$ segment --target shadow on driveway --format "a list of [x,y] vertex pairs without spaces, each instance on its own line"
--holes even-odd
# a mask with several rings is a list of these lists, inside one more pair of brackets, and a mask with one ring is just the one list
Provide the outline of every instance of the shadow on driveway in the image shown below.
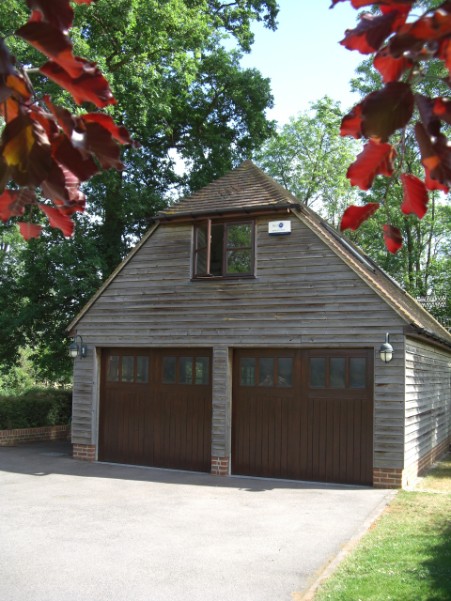
[[42,442],[0,448],[0,471],[24,474],[40,477],[55,474],[99,478],[108,478],[146,482],[162,482],[243,489],[253,492],[259,492],[277,489],[307,489],[324,490],[328,489],[343,490],[355,489],[360,490],[370,490],[370,487],[316,482],[284,480],[265,478],[257,478],[241,476],[219,477],[206,473],[148,467],[96,462],[91,463],[72,459],[72,445],[68,442],[60,441]]

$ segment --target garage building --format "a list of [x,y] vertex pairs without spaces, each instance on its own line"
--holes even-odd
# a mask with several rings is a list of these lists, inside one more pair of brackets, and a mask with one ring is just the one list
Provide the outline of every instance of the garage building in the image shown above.
[[[406,485],[449,448],[451,437],[451,337],[448,331],[357,248],[248,160],[238,168],[160,214],[149,231],[69,326],[69,333],[86,348],[86,356],[75,358],[72,433],[74,458],[209,472],[219,475],[232,474],[395,487]],[[385,364],[378,354],[388,332],[394,359]]]

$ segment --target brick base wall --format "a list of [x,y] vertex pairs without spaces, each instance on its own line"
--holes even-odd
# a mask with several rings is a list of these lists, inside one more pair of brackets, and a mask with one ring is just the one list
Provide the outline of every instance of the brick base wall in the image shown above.
[[451,438],[444,441],[432,449],[417,461],[403,469],[392,468],[373,468],[373,486],[376,488],[404,488],[414,486],[417,479],[420,476],[437,460],[451,449]]
[[229,476],[229,457],[224,457],[212,456],[211,461],[211,474],[218,476]]
[[73,458],[77,460],[92,462],[96,460],[96,445],[78,444],[73,444]]
[[21,444],[35,442],[59,440],[70,440],[70,425],[58,425],[56,426],[49,426],[33,428],[29,428],[6,430],[0,430],[0,447],[5,446],[14,446]]

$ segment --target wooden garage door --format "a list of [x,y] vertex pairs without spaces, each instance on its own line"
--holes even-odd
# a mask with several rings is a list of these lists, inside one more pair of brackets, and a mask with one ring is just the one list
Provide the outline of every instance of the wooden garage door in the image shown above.
[[365,349],[294,351],[277,349],[259,350],[246,350],[235,352],[234,367],[232,425],[232,471],[236,474],[333,482],[372,484],[373,416],[373,351]]
[[132,349],[108,349],[103,352],[99,429],[99,459],[103,461],[210,472],[211,451],[211,351],[203,349],[176,349],[154,350]]

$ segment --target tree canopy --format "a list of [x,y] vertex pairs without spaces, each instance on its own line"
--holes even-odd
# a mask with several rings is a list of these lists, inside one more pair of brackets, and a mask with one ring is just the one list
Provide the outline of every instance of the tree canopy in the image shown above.
[[[17,215],[10,215],[11,199],[16,200],[22,182],[5,182],[3,222],[0,226],[0,281],[17,294],[13,319],[5,319],[10,344],[0,345],[0,363],[10,363],[22,344],[31,344],[47,362],[42,367],[49,377],[52,363],[57,366],[61,348],[56,341],[64,339],[64,328],[80,307],[117,265],[148,226],[150,221],[174,196],[197,189],[251,155],[273,132],[275,125],[267,120],[264,110],[273,105],[270,84],[256,69],[243,69],[240,64],[241,53],[249,51],[253,40],[251,24],[261,20],[268,28],[275,28],[278,9],[276,0],[237,0],[233,2],[214,0],[103,0],[80,2],[71,7],[68,0],[12,0],[0,3],[0,42],[6,50],[0,61],[0,81],[7,87],[6,70],[13,68],[31,83],[32,95],[28,100],[54,116],[60,129],[69,122],[83,128],[107,124],[115,145],[120,141],[135,142],[103,164],[102,139],[95,149],[101,153],[92,157],[96,168],[125,166],[123,170],[105,169],[83,179],[79,207],[86,210],[69,215],[76,223],[75,231],[63,228],[63,233],[73,237],[62,244],[62,234],[44,226],[45,213],[55,207],[47,189],[38,193],[36,200],[45,211],[25,210],[26,202],[17,204]],[[38,51],[49,44],[60,65],[68,65],[55,40],[41,39],[35,30],[45,24],[65,25],[74,18],[70,32],[71,56],[84,56],[108,83],[114,101],[96,107],[87,99],[72,96],[67,85],[60,86],[48,69],[36,70],[49,58]],[[39,239],[24,246],[13,232],[18,220],[44,228]],[[0,298],[0,311],[9,311]],[[185,169],[180,173],[178,162],[183,161]],[[66,51],[68,42],[65,38],[60,42]],[[229,51],[231,39],[237,48]],[[0,95],[0,105],[5,106],[5,98]],[[96,116],[86,118],[87,111]]]

